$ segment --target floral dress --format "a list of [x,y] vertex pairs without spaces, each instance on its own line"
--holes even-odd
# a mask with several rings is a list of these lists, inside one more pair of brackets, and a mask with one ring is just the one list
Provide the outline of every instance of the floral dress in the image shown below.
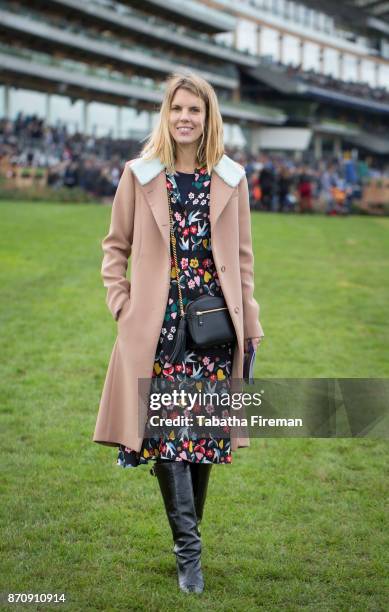
[[[178,265],[180,270],[180,284],[184,308],[188,302],[201,295],[222,296],[222,291],[212,253],[210,222],[210,190],[211,178],[204,167],[196,169],[194,174],[178,173],[174,175],[166,172],[166,186],[170,193]],[[202,393],[211,392],[216,383],[228,392],[232,370],[234,343],[227,343],[221,346],[203,349],[186,349],[184,361],[180,364],[171,364],[169,360],[174,344],[175,335],[180,317],[179,298],[173,254],[171,249],[171,281],[166,309],[151,375],[151,393],[154,384],[162,379],[169,381],[188,381],[201,386]],[[119,444],[117,465],[124,467],[135,467],[157,458],[200,463],[231,463],[232,459],[229,427],[220,428],[223,437],[212,434],[200,436],[189,427],[171,428],[162,435],[149,437],[146,422],[145,434],[140,452]],[[181,415],[188,416],[188,411],[181,406],[169,406],[160,411],[162,417],[173,418]],[[213,406],[194,405],[193,413],[210,417],[215,410]],[[228,417],[229,410],[222,410],[218,416]],[[152,414],[149,408],[148,418]]]

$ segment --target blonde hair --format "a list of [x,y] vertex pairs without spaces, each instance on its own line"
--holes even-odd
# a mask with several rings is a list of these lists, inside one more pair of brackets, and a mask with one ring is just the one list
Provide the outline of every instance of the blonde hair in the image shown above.
[[140,155],[146,159],[159,158],[169,173],[175,173],[176,149],[176,143],[169,130],[169,114],[172,101],[177,90],[181,88],[185,89],[204,100],[206,113],[202,136],[196,154],[196,164],[200,167],[206,166],[208,175],[212,172],[213,168],[220,160],[224,153],[223,123],[216,94],[212,86],[203,78],[191,72],[175,72],[168,77],[163,100],[160,109],[158,121],[142,149]]

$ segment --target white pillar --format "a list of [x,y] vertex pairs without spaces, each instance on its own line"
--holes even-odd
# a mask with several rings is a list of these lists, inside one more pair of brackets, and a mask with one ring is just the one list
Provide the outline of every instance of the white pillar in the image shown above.
[[48,92],[45,97],[45,122],[47,126],[51,125],[51,121],[52,119],[51,115],[52,109],[52,103],[51,105],[52,99],[52,95]]
[[87,134],[89,134],[89,103],[87,100],[83,100],[82,111],[82,124],[81,129],[82,133]]
[[116,112],[116,137],[120,139],[121,137],[122,139],[122,125],[123,111],[123,107],[117,107]]
[[147,128],[149,133],[151,133],[153,128],[152,112],[148,112],[147,119]]
[[257,55],[260,56],[261,56],[262,52],[262,29],[260,25],[257,25],[256,32],[256,45]]
[[299,47],[300,61],[300,65],[302,70],[304,70],[305,56],[305,41],[302,39],[300,39]]
[[238,28],[236,27],[233,33],[233,47],[236,49],[238,49]]
[[316,160],[320,160],[322,157],[322,138],[320,134],[315,134],[314,139],[314,156]]
[[278,56],[279,62],[284,63],[284,37],[283,33],[280,32],[278,35]]
[[375,85],[376,87],[380,87],[380,72],[381,74],[380,66],[381,66],[379,62],[375,62],[374,68],[375,76]]
[[342,52],[339,52],[338,57],[338,63],[339,79],[344,79],[344,56]]
[[320,46],[319,53],[319,68],[321,73],[324,74],[325,70],[325,50],[323,46]]
[[362,81],[363,80],[362,67],[362,59],[361,57],[357,57],[357,77],[358,81]]
[[10,108],[10,87],[6,84],[4,85],[3,98],[4,118],[6,119],[10,119],[10,113],[11,109]]

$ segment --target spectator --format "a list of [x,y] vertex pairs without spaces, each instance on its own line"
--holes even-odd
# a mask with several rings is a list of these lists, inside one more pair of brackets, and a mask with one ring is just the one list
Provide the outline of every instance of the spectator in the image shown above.
[[298,180],[299,207],[300,213],[309,212],[313,212],[312,203],[312,178],[310,173],[308,169],[304,166]]
[[261,208],[264,210],[269,211],[273,210],[273,204],[275,192],[275,183],[276,183],[274,170],[272,165],[269,161],[263,168],[260,173],[259,180],[259,184],[261,191]]

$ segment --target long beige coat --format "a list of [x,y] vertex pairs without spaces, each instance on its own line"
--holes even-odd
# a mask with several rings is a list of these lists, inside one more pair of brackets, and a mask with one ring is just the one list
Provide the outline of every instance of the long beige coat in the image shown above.
[[[104,285],[107,289],[107,305],[117,323],[117,336],[110,359],[102,394],[93,438],[94,442],[114,447],[120,443],[137,451],[141,449],[144,427],[147,420],[147,404],[138,401],[138,379],[151,379],[155,356],[167,304],[171,272],[169,218],[165,170],[158,158],[147,162],[142,157],[126,162],[113,202],[109,232],[102,242],[104,255],[101,269]],[[210,192],[210,219],[213,255],[224,296],[236,331],[237,341],[233,357],[232,379],[241,379],[243,374],[244,338],[264,336],[259,320],[259,306],[253,295],[253,261],[248,184],[243,167],[224,155],[212,172]],[[249,439],[240,437],[231,430],[231,449],[249,445]],[[125,277],[130,254],[131,270],[131,282]]]

